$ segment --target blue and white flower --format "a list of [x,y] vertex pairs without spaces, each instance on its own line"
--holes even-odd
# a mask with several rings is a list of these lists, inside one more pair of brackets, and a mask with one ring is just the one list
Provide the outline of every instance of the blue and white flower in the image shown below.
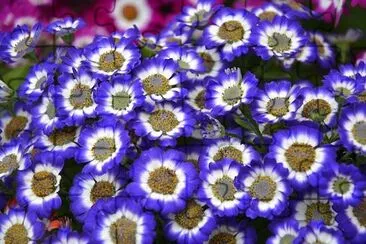
[[54,34],[57,36],[64,36],[72,34],[86,25],[84,21],[80,18],[74,19],[70,17],[66,17],[66,18],[58,20],[56,20],[48,25],[46,29],[47,32]]

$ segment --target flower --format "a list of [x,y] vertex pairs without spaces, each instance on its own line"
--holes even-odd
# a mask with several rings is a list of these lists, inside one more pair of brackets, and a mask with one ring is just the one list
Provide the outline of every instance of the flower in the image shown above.
[[199,27],[204,27],[209,21],[210,17],[214,14],[217,9],[215,5],[216,0],[201,0],[196,2],[195,6],[186,6],[182,9],[182,13],[177,17],[179,21],[180,21],[185,25],[196,28]]
[[336,26],[337,26],[339,22],[344,10],[345,0],[326,0],[328,1],[320,0],[314,0],[313,2],[315,10],[314,11],[320,14],[327,22],[332,23]]
[[196,85],[193,87],[190,86],[192,85],[188,85],[186,86],[191,88],[188,91],[186,103],[195,111],[197,112],[201,112],[206,113],[210,111],[210,110],[206,108],[206,89],[205,84],[200,84],[205,82],[196,82]]
[[289,218],[285,219],[283,219],[272,222],[269,226],[270,229],[273,234],[267,241],[268,244],[288,243],[292,243],[294,239],[298,236],[298,233],[300,229],[298,222],[295,219]]
[[345,243],[345,241],[342,234],[339,230],[325,226],[324,224],[318,221],[316,221],[311,223],[307,226],[301,229],[300,229],[298,237],[293,241],[294,244],[309,243],[315,243],[320,242],[329,243],[340,244]]
[[348,107],[343,109],[340,116],[339,125],[339,129],[338,127],[340,139],[343,145],[347,150],[352,151],[357,151],[363,154],[366,154],[366,133],[365,135],[366,127],[366,104],[362,103],[356,103]]
[[0,216],[0,241],[3,243],[27,243],[31,241],[36,242],[42,238],[44,233],[44,225],[37,217],[34,212],[30,211],[25,211],[21,209],[10,209],[9,212]]
[[19,141],[15,140],[13,140],[0,146],[0,179],[2,180],[6,177],[10,175],[15,171],[20,170],[24,170],[31,166],[31,162],[29,156],[26,152],[24,148],[24,144]]
[[50,244],[54,244],[71,243],[85,244],[89,243],[89,238],[87,235],[83,234],[79,234],[78,232],[74,231],[67,227],[65,227],[57,230],[53,235],[48,238],[46,243]]
[[86,58],[83,53],[83,49],[79,49],[72,47],[71,47],[67,49],[67,53],[62,57],[62,63],[58,66],[58,70],[62,73],[68,72],[67,73],[73,74],[75,72],[72,70],[79,70],[79,69],[86,60]]
[[312,41],[312,45],[316,47],[317,51],[317,59],[320,64],[323,68],[328,68],[334,65],[335,61],[335,52],[329,43],[325,38],[320,32],[311,32],[310,35],[310,40]]
[[234,185],[234,180],[239,174],[240,170],[242,167],[241,165],[230,159],[223,159],[214,164],[211,164],[209,168],[201,169],[200,174],[200,178],[202,181],[197,193],[197,197],[200,201],[204,202],[213,210],[215,215],[222,216],[234,216],[238,215],[241,210],[245,208],[245,204],[243,198],[245,193]]
[[326,88],[333,93],[333,95],[337,96],[341,96],[345,98],[348,98],[354,95],[356,95],[360,93],[364,90],[364,80],[360,79],[352,79],[352,78],[341,75],[339,71],[332,70],[328,75],[324,76],[324,81],[323,79],[324,87]]
[[69,196],[70,200],[70,208],[76,219],[81,222],[84,222],[89,210],[93,207],[98,200],[103,199],[105,200],[114,197],[120,196],[123,192],[124,186],[126,185],[128,177],[127,173],[120,168],[116,167],[109,170],[102,174],[88,173],[83,172],[75,176],[72,187],[71,185]]
[[301,125],[293,126],[288,129],[279,131],[273,134],[273,141],[269,148],[268,158],[273,158],[278,163],[282,163],[284,167],[289,170],[289,175],[287,178],[295,189],[303,189],[310,184],[315,184],[317,177],[317,173],[324,167],[325,163],[334,162],[335,158],[335,153],[333,149],[330,145],[321,145],[322,139],[322,134],[319,130],[309,127]]
[[154,147],[142,152],[139,158],[134,162],[130,171],[132,182],[126,188],[126,192],[130,195],[139,199],[143,204],[145,208],[161,212],[162,214],[175,213],[182,211],[186,206],[186,200],[190,198],[197,187],[199,183],[197,173],[194,167],[191,163],[185,162],[185,155],[179,151],[171,149],[164,151],[160,148]]
[[63,158],[53,153],[44,152],[37,157],[36,162],[31,168],[24,171],[19,172],[17,176],[17,190],[16,197],[20,205],[27,206],[29,211],[33,211],[40,217],[49,217],[52,211],[59,208],[62,203],[61,199],[57,192],[60,190],[60,183],[61,177],[59,174],[63,167]]
[[264,4],[251,10],[261,21],[271,21],[277,16],[283,16],[284,14],[282,10],[276,5],[271,3],[264,3]]
[[206,95],[207,102],[206,103],[206,107],[211,110],[212,115],[222,115],[225,113],[233,110],[243,103],[247,104],[251,102],[256,94],[258,80],[256,79],[255,75],[248,71],[243,78],[238,67],[233,69],[228,69],[223,72],[215,79],[210,80],[207,90]]
[[250,40],[252,33],[252,29],[256,24],[258,20],[253,14],[245,10],[235,10],[227,8],[221,8],[214,16],[212,20],[213,25],[210,25],[205,29],[202,37],[207,48],[211,49],[210,48],[222,46],[223,47],[221,51],[224,59],[228,61],[233,61],[234,57],[239,56],[248,52],[248,47],[250,44]]
[[66,17],[66,18],[59,20],[57,20],[49,24],[46,29],[47,32],[54,34],[57,36],[64,36],[72,34],[78,30],[78,29],[82,28],[86,25],[84,21],[80,18],[74,19],[70,17]]
[[266,160],[264,163],[260,162],[253,162],[242,170],[239,175],[235,180],[236,187],[243,191],[245,196],[244,195],[243,201],[248,207],[246,210],[246,216],[253,219],[257,217],[262,217],[270,219],[281,214],[287,206],[288,198],[292,191],[291,187],[287,180],[288,172],[281,164],[278,164],[270,160]]

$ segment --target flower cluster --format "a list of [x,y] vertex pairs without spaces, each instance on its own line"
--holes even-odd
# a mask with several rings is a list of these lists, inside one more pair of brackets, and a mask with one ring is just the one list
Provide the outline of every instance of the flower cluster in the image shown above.
[[[249,11],[242,8],[234,9],[219,5],[212,0],[199,0],[195,5],[187,6],[158,35],[144,34],[135,26],[106,36],[98,35],[85,47],[57,47],[46,56],[36,55],[41,33],[51,33],[66,43],[87,24],[81,19],[65,18],[43,26],[38,23],[31,27],[23,25],[1,35],[0,60],[9,65],[4,67],[12,72],[27,58],[33,62],[22,81],[16,84],[6,75],[0,85],[1,108],[0,131],[0,233],[0,243],[46,242],[50,243],[165,243],[169,241],[181,243],[364,243],[366,239],[366,177],[361,167],[366,159],[366,63],[336,65],[336,51],[324,33],[303,28],[300,21],[312,17],[307,8],[299,3],[267,3]],[[134,5],[140,1],[125,1]]]

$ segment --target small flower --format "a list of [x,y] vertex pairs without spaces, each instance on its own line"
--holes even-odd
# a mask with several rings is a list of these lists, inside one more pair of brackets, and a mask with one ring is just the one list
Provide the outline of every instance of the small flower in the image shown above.
[[47,239],[46,243],[49,244],[54,244],[69,243],[88,244],[89,242],[89,237],[84,234],[79,234],[78,232],[74,231],[67,227],[65,227],[57,230],[53,235],[48,238]]
[[178,151],[171,149],[164,152],[162,149],[155,147],[143,152],[139,158],[134,163],[130,171],[132,182],[126,188],[127,193],[133,196],[141,199],[145,208],[161,212],[162,214],[175,213],[182,211],[186,206],[186,200],[191,197],[198,185],[198,178],[197,173],[193,165],[184,161],[185,157],[184,154]]
[[0,146],[0,179],[2,180],[6,177],[12,174],[14,171],[19,170],[24,170],[28,168],[31,164],[31,162],[24,148],[24,144],[19,141],[15,140],[11,141],[11,142],[4,144]]
[[324,76],[324,81],[323,79],[324,87],[326,88],[332,92],[334,96],[341,96],[345,98],[348,98],[352,96],[356,95],[360,93],[364,90],[364,80],[362,79],[353,79],[342,75],[337,71],[332,70],[328,75]]
[[[197,82],[198,84],[188,90],[187,99],[186,101],[191,108],[196,111],[206,113],[204,112],[209,112],[210,110],[206,108],[206,92],[207,88],[206,88],[203,83],[202,85]],[[186,85],[189,87],[192,85]]]
[[283,16],[284,14],[282,10],[276,5],[271,3],[264,3],[262,6],[255,8],[251,11],[262,21],[271,21],[277,16]]
[[36,162],[32,168],[19,172],[17,176],[17,199],[20,205],[27,206],[28,210],[33,211],[40,217],[49,217],[51,211],[57,209],[61,206],[62,202],[58,192],[60,189],[60,183],[61,177],[59,174],[63,167],[63,158],[53,153],[42,153],[37,157]]
[[179,21],[180,21],[185,25],[196,28],[199,27],[204,27],[208,22],[211,16],[213,15],[217,8],[218,7],[214,6],[215,2],[214,0],[199,0],[201,1],[197,1],[196,5],[194,7],[190,6],[185,6],[182,11],[182,14],[177,17]]
[[191,136],[196,139],[215,139],[222,138],[225,134],[225,129],[223,125],[221,124],[219,120],[205,113],[199,113],[196,118],[196,123],[194,127],[194,129]]
[[268,244],[288,243],[292,243],[294,239],[298,236],[298,233],[300,229],[298,222],[296,220],[289,218],[291,219],[286,219],[278,221],[272,222],[269,226],[270,229],[273,234],[267,241]]
[[339,133],[340,139],[343,145],[347,150],[352,151],[358,151],[362,153],[362,154],[366,154],[366,104],[362,103],[357,103],[350,106],[351,107],[344,108],[340,116],[339,127]]
[[252,34],[252,29],[256,24],[258,20],[253,14],[244,10],[235,10],[227,8],[221,8],[215,15],[212,20],[213,24],[209,26],[204,30],[203,39],[207,48],[212,48],[214,47],[223,46],[222,50],[223,57],[225,60],[232,61],[234,57],[239,56],[248,52],[249,40]]
[[211,80],[208,86],[207,93],[206,95],[207,99],[206,105],[209,110],[210,108],[213,115],[222,115],[227,112],[231,111],[237,108],[241,103],[249,104],[254,98],[256,94],[258,80],[256,78],[252,73],[248,72],[242,77],[239,68],[235,68],[230,70],[227,70],[221,74],[215,79]]
[[86,58],[83,53],[83,49],[79,49],[72,47],[71,47],[67,49],[67,53],[62,57],[62,61],[60,65],[58,66],[58,70],[62,73],[68,72],[67,73],[73,74],[75,72],[72,70],[79,70],[79,69],[86,60]]
[[84,27],[85,26],[85,22],[80,18],[74,20],[70,17],[66,17],[66,18],[59,20],[57,20],[49,24],[46,29],[47,32],[54,34],[57,36],[64,36],[72,34],[78,30],[79,29]]
[[317,221],[311,223],[305,227],[301,229],[300,229],[298,237],[292,242],[295,244],[309,243],[313,244],[321,242],[325,243],[340,244],[346,243],[346,242],[343,236],[342,232],[336,229],[328,227],[321,222]]
[[312,41],[312,45],[316,46],[317,52],[317,59],[322,67],[324,68],[328,68],[334,65],[335,61],[335,52],[331,46],[325,38],[320,32],[313,32],[311,33],[310,34],[310,40]]

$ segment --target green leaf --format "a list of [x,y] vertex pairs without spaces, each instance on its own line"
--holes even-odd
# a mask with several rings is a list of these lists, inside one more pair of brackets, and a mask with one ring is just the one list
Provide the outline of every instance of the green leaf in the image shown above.
[[27,64],[27,65],[22,66],[12,69],[6,73],[3,77],[4,81],[8,86],[14,90],[17,90],[20,85],[24,82],[24,80],[28,73],[30,68],[31,64]]

